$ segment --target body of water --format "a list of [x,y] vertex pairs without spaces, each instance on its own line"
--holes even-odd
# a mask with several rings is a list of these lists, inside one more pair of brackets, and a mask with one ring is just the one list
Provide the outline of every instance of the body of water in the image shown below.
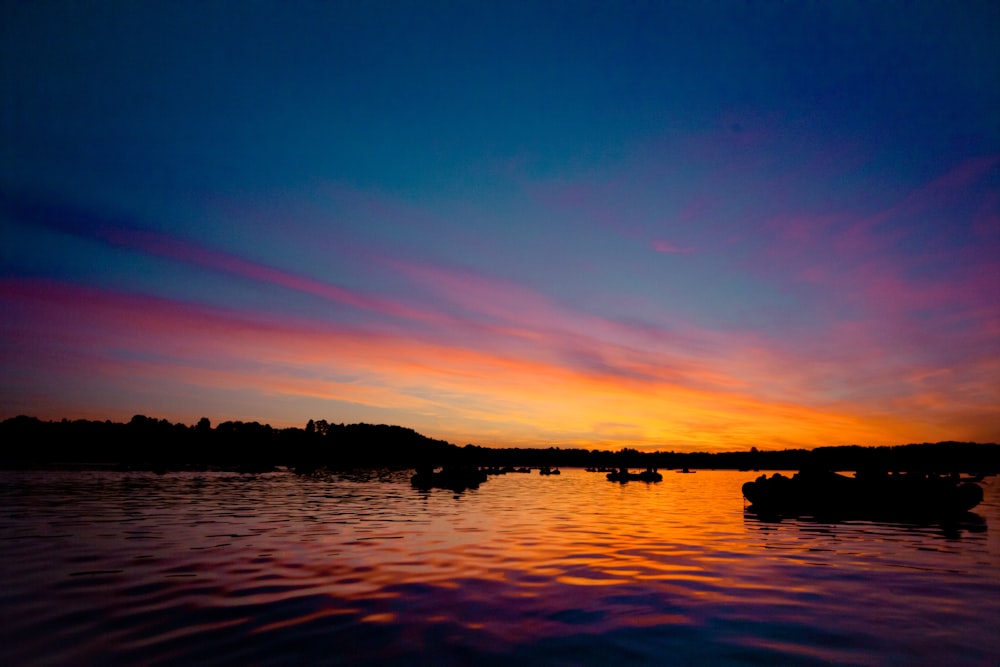
[[709,470],[687,475],[665,471],[663,483],[610,483],[600,474],[565,469],[560,477],[508,473],[466,493],[413,490],[407,472],[372,472],[301,477],[285,472],[263,474],[0,471],[0,665],[166,664],[395,664],[436,665],[775,664],[1000,664],[1000,479],[987,478],[977,520],[950,526],[793,520],[767,524],[745,514],[740,485],[757,474]]

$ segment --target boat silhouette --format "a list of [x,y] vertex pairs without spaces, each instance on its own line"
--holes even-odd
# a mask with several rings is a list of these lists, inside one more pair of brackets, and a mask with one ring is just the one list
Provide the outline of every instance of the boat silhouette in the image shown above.
[[627,468],[622,467],[617,471],[613,471],[606,474],[609,481],[624,483],[630,481],[655,482],[660,482],[663,478],[662,474],[650,467],[646,470],[638,473],[630,473]]
[[455,467],[447,466],[436,472],[434,468],[426,467],[418,468],[416,473],[411,478],[411,485],[422,490],[428,490],[432,488],[439,488],[451,490],[457,493],[465,490],[478,488],[480,484],[487,481],[489,475],[475,467]]
[[790,477],[775,472],[769,479],[765,474],[742,485],[742,493],[750,505],[747,510],[760,515],[801,516],[844,518],[930,519],[959,516],[969,511],[983,500],[983,491],[975,479],[962,479],[957,475],[946,476],[920,473],[911,473],[894,475],[861,473],[851,477],[824,470],[803,470]]

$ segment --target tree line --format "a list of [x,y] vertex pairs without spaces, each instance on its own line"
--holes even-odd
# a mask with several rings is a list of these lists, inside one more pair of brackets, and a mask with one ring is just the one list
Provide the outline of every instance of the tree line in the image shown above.
[[1000,444],[948,442],[872,447],[853,445],[807,449],[759,450],[755,447],[741,452],[642,452],[628,447],[616,451],[578,448],[489,448],[470,444],[463,447],[425,436],[407,427],[381,424],[341,424],[312,419],[303,427],[276,428],[256,422],[225,421],[213,426],[206,417],[191,426],[136,414],[129,422],[78,420],[44,421],[23,415],[0,422],[0,467],[59,466],[112,466],[143,469],[212,468],[257,471],[286,466],[301,471],[325,468],[389,467],[408,468],[427,465],[614,467],[683,469],[800,470],[808,467],[835,470],[877,469],[882,470],[988,473],[1000,473]]

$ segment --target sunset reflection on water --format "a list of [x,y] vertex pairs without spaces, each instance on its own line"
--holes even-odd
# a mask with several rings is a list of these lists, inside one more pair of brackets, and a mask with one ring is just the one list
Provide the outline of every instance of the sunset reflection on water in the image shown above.
[[174,662],[376,664],[402,660],[424,664],[501,664],[512,660],[540,664],[699,662],[934,662],[981,664],[1000,657],[995,628],[1000,620],[1000,549],[990,530],[1000,523],[996,479],[988,479],[979,522],[947,527],[853,522],[829,524],[800,520],[766,523],[745,514],[739,486],[756,474],[712,470],[683,476],[666,470],[661,483],[610,483],[603,475],[565,468],[561,477],[509,473],[463,494],[412,489],[406,471],[303,477],[280,473],[253,476],[222,473],[1,472],[0,597],[5,614],[0,658],[7,664],[44,661],[165,664]]

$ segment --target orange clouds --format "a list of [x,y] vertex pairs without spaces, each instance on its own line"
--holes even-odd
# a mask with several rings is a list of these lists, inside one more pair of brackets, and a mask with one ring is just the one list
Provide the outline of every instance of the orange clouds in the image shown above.
[[[617,448],[621,446],[667,449],[741,449],[751,446],[810,446],[847,443],[883,444],[966,436],[954,424],[915,419],[914,405],[867,406],[846,401],[818,405],[757,395],[749,367],[734,363],[731,374],[719,365],[688,357],[680,371],[669,368],[671,359],[661,355],[664,367],[657,367],[655,354],[641,360],[635,350],[604,343],[607,366],[565,364],[547,354],[528,355],[393,333],[308,321],[278,321],[245,313],[208,309],[165,300],[120,295],[53,284],[6,283],[5,294],[34,319],[28,328],[50,348],[75,344],[88,352],[77,360],[108,382],[137,387],[150,403],[122,409],[155,413],[171,403],[170,391],[182,385],[206,392],[248,391],[273,401],[273,413],[242,416],[281,425],[303,422],[288,406],[316,400],[337,406],[336,412],[310,416],[352,422],[352,409],[376,408],[431,436],[486,445],[549,445]],[[26,359],[42,372],[50,359]],[[927,401],[941,400],[938,394],[928,394]],[[731,348],[729,362],[740,354]]]

